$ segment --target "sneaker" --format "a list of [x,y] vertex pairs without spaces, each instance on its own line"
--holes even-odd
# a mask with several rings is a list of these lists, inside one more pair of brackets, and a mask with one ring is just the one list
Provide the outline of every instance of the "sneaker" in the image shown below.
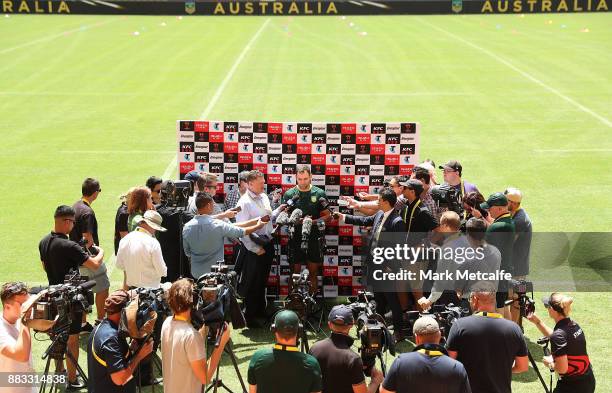
[[86,385],[83,380],[79,377],[77,377],[76,381],[70,382],[71,381],[68,382],[66,390],[69,391],[81,390],[82,389],[86,387]]
[[80,330],[80,334],[84,335],[86,334],[90,334],[93,330],[93,326],[88,322],[86,322],[86,323],[82,325]]

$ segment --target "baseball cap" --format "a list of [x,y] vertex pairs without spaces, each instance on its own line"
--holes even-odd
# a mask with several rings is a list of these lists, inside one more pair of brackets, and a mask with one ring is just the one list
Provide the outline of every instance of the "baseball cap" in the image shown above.
[[461,172],[462,171],[462,167],[460,163],[456,160],[450,160],[450,161],[443,165],[439,166],[439,169],[451,169],[455,171]]
[[147,210],[143,216],[137,216],[134,221],[138,224],[143,221],[156,230],[163,232],[165,232],[167,228],[162,227],[161,224],[163,220],[161,216],[157,211],[153,210]]
[[500,192],[496,192],[498,193],[491,194],[488,199],[484,202],[480,204],[480,208],[487,210],[492,206],[505,206],[508,204],[508,200],[506,196]]
[[284,310],[275,315],[274,322],[276,331],[290,333],[297,333],[299,330],[299,326],[300,322],[298,316],[294,311],[288,310]]
[[105,301],[104,306],[105,311],[110,314],[114,314],[120,312],[130,300],[130,296],[128,292],[124,290],[116,290],[109,295]]
[[413,326],[413,333],[420,336],[425,336],[435,334],[440,331],[439,326],[436,320],[429,316],[423,316],[416,320]]
[[409,180],[402,182],[398,183],[402,186],[404,186],[415,191],[417,195],[420,195],[423,191],[424,188],[422,182],[416,179],[409,179]]
[[350,325],[354,324],[354,318],[353,313],[351,309],[345,305],[335,305],[331,310],[328,317],[328,321],[336,325]]
[[185,175],[184,180],[187,180],[193,183],[195,183],[199,177],[200,172],[196,170],[194,170],[189,172]]

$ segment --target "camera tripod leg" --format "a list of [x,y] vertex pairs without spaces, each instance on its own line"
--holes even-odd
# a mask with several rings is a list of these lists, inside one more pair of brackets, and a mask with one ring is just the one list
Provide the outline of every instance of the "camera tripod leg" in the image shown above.
[[231,338],[224,349],[224,351],[229,355],[236,373],[242,388],[243,393],[247,393],[247,389],[243,379],[239,370],[238,364],[237,360],[233,351]]
[[305,329],[302,329],[300,336],[300,340],[301,352],[306,353],[310,352],[309,351],[309,345],[308,340],[307,333]]
[[75,365],[77,373],[77,378],[79,374],[80,375],[84,382],[85,386],[89,385],[88,384],[88,378],[86,374],[82,368],[71,353],[69,352],[71,351],[66,351],[66,361],[68,361],[68,359]]
[[[530,362],[543,387],[545,392],[547,393],[551,393],[552,392],[552,385],[550,389],[548,388],[545,382],[533,357],[530,350],[528,348],[528,357]],[[552,384],[552,380],[551,382],[551,386]]]
[[386,365],[383,358],[382,353],[378,353],[377,356],[381,364],[381,369],[384,377],[385,375],[386,377]]

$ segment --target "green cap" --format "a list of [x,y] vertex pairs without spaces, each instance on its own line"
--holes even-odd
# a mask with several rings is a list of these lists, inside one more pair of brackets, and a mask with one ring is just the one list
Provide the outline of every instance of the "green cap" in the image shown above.
[[289,310],[283,310],[276,315],[274,320],[275,330],[280,332],[293,333],[297,333],[299,330],[299,325],[300,323],[298,315],[293,311]]
[[486,210],[490,209],[491,206],[507,206],[508,202],[508,201],[507,197],[502,193],[498,192],[489,196],[489,197],[486,202],[481,203],[480,206],[481,208]]

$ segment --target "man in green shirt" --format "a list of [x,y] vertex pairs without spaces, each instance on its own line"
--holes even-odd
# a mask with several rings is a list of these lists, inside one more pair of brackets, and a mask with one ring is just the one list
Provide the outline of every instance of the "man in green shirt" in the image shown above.
[[[490,244],[496,247],[501,252],[501,262],[500,269],[506,272],[513,274],[513,247],[515,235],[515,227],[514,222],[508,209],[508,198],[502,193],[498,192],[489,196],[486,202],[481,203],[480,207],[489,212],[489,217],[493,220],[487,228],[485,240]],[[500,279],[498,290],[496,304],[499,313],[503,313],[506,318],[510,320],[510,312],[504,303],[508,298],[509,292],[508,282]]]
[[[309,278],[311,285],[311,293],[316,293],[318,285],[317,278],[319,265],[323,263],[323,254],[320,239],[326,235],[319,231],[316,224],[312,225],[310,236],[307,242],[302,242],[302,224],[295,224],[295,231],[289,242],[290,254],[289,263],[293,268],[293,273],[300,273],[302,264],[306,264],[309,272]],[[325,192],[320,188],[312,185],[312,175],[309,166],[299,166],[297,169],[297,185],[286,191],[281,202],[286,203],[297,196],[298,198],[295,204],[296,208],[301,210],[303,213],[302,217],[310,216],[313,220],[330,215],[330,211],[322,209],[321,199],[327,199]]]
[[274,332],[276,343],[272,348],[262,349],[255,352],[250,361],[248,372],[249,393],[306,393],[321,392],[322,386],[321,370],[318,362],[313,356],[299,351],[297,338],[302,327],[296,313],[289,310],[283,310],[276,315],[271,330]]

